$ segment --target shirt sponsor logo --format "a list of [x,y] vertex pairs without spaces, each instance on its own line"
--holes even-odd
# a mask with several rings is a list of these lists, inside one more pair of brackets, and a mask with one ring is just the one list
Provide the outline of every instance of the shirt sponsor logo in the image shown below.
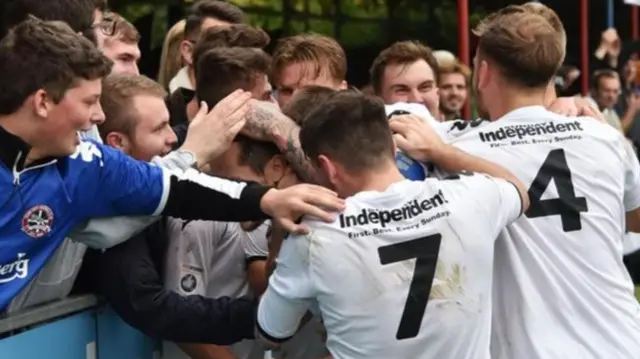
[[7,283],[12,281],[16,279],[23,279],[27,277],[29,269],[29,259],[24,257],[27,255],[24,253],[18,253],[16,260],[10,263],[4,264],[0,264],[0,283]]
[[521,140],[528,137],[561,133],[567,132],[584,131],[580,122],[577,119],[576,121],[563,123],[551,122],[527,125],[519,125],[505,126],[497,130],[493,131],[479,132],[479,137],[482,142],[495,142],[516,139]]
[[50,207],[43,205],[37,205],[27,210],[22,219],[21,226],[22,231],[32,238],[37,239],[42,237],[51,232],[54,219],[54,214]]
[[439,207],[448,202],[440,190],[436,195],[428,199],[421,200],[414,200],[406,203],[399,208],[387,210],[369,209],[363,209],[359,214],[349,215],[342,214],[338,217],[341,228],[345,228],[359,225],[362,226],[370,224],[377,224],[384,228],[390,223],[397,222],[413,218],[419,216],[423,213]]

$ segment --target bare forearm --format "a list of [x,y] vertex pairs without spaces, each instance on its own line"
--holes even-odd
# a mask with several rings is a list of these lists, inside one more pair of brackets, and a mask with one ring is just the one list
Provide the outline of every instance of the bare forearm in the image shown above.
[[252,104],[252,111],[242,132],[245,135],[258,140],[269,141],[275,143],[285,156],[294,171],[302,181],[315,184],[319,183],[317,176],[309,160],[301,149],[299,137],[300,128],[294,121],[285,115],[276,107],[264,102],[254,101]]
[[594,53],[594,56],[599,60],[603,60],[605,57],[607,53],[607,49],[603,46],[602,45],[598,47]]
[[284,155],[298,177],[304,182],[309,183],[317,184],[320,182],[314,169],[311,164],[309,159],[302,150],[299,138],[300,129],[296,124],[292,122],[284,129],[275,142]]

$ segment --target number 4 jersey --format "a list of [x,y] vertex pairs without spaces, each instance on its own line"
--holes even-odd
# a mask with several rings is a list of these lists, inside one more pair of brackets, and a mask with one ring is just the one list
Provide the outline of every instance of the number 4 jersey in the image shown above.
[[500,230],[519,216],[522,204],[519,193],[512,183],[482,175],[462,175],[445,180],[403,181],[393,184],[384,192],[361,192],[346,200],[346,210],[331,224],[307,220],[312,232],[305,236],[291,237],[284,241],[275,270],[258,310],[259,330],[264,338],[274,342],[285,341],[295,333],[303,316],[309,307],[319,305],[328,337],[326,345],[335,359],[378,358],[414,359],[469,358],[488,359],[491,325],[491,297],[494,242]]
[[494,359],[637,358],[640,354],[640,307],[633,296],[633,287],[622,261],[622,244],[626,212],[640,207],[640,195],[638,162],[628,143],[616,129],[590,118],[565,117],[554,114],[541,107],[527,107],[511,112],[502,118],[456,137],[451,143],[463,150],[505,166],[528,186],[531,205],[526,213],[503,232],[496,244],[495,262],[492,355]]

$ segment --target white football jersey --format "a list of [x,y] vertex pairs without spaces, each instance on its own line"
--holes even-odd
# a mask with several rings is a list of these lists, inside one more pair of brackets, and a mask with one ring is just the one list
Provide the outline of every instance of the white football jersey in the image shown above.
[[633,295],[633,286],[622,260],[625,212],[640,207],[640,171],[637,158],[619,131],[592,118],[563,117],[540,107],[528,107],[513,111],[496,121],[455,137],[451,143],[466,151],[505,166],[527,185],[531,203],[527,213],[504,230],[497,242],[495,255],[492,354],[493,359],[639,358],[640,354],[640,307]]
[[276,267],[258,309],[258,329],[263,336],[272,341],[284,341],[296,332],[301,318],[311,304],[319,306],[327,333],[327,347],[335,359],[382,358],[408,359],[473,358],[489,359],[491,297],[494,241],[501,229],[520,215],[521,199],[515,186],[508,182],[483,175],[461,175],[447,180],[403,181],[393,184],[384,192],[366,191],[346,199],[346,208],[332,224],[305,219],[311,230],[310,235],[290,237],[284,241]]
[[391,117],[391,115],[399,113],[410,113],[423,118],[427,124],[429,124],[443,140],[443,141],[448,143],[469,132],[472,132],[481,127],[491,123],[490,121],[481,119],[479,118],[471,121],[459,120],[440,122],[435,119],[424,105],[415,103],[410,103],[401,102],[391,105],[385,105],[385,109],[387,116]]
[[[281,359],[312,358],[310,359],[322,358],[328,355],[323,337],[324,332],[324,328],[318,315],[314,315],[292,338],[271,353],[273,359]],[[246,258],[249,263],[259,260],[266,260],[269,253],[266,233],[268,232],[271,225],[271,221],[265,221],[257,230],[250,232],[242,232],[242,240]]]
[[[213,298],[225,296],[236,297],[251,295],[247,279],[245,253],[243,241],[243,231],[238,223],[207,221],[187,221],[171,218],[168,223],[169,246],[167,251],[166,266],[165,287],[184,295],[200,295]],[[259,344],[253,340],[243,340],[228,347],[238,359],[263,359],[264,352]],[[165,343],[163,359],[188,359],[187,355],[171,343]],[[260,232],[264,237],[266,227],[260,227],[254,231],[257,236]]]

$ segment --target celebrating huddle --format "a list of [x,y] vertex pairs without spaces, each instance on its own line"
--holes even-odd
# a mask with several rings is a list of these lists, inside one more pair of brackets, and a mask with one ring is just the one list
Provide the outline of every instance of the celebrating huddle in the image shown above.
[[[345,88],[346,60],[339,56],[330,70],[316,72],[327,87],[301,85],[304,65],[284,63],[297,54],[296,44],[276,48],[283,56],[274,62],[264,51],[268,35],[229,17],[194,41],[181,85],[165,103],[165,89],[142,75],[110,75],[113,63],[90,41],[66,24],[31,17],[11,29],[0,43],[0,261],[0,309],[6,310],[34,283],[45,266],[71,240],[113,248],[85,258],[96,270],[90,281],[124,320],[146,333],[177,344],[192,357],[249,358],[286,346],[307,331],[314,339],[287,347],[293,359],[310,355],[304,350],[315,345],[333,358],[488,359],[637,358],[640,354],[640,305],[634,297],[632,283],[622,261],[622,240],[626,232],[640,232],[640,166],[629,142],[588,107],[551,112],[553,79],[565,56],[566,39],[562,23],[550,8],[534,3],[507,7],[486,17],[475,29],[478,41],[472,82],[482,120],[438,122],[431,115],[435,103],[394,103]],[[403,43],[376,62],[374,74],[382,83],[388,66],[406,66],[393,60],[393,51],[403,47],[426,52],[414,43]],[[173,116],[167,108],[177,98],[183,100],[180,117],[188,116],[178,137],[170,125]],[[275,66],[288,76],[275,76],[280,97],[274,101],[267,73]],[[150,259],[153,252],[167,252],[164,279]],[[191,14],[185,32],[198,33],[206,21]],[[104,142],[81,139],[79,133],[96,131]],[[168,250],[158,250],[157,243],[168,232]],[[424,80],[430,97],[437,80]],[[324,40],[327,49],[340,48],[333,40]],[[325,327],[321,335],[308,324]]]
[[[322,181],[346,198],[346,209],[333,224],[307,219],[310,234],[291,236],[282,244],[277,266],[259,306],[258,331],[264,341],[277,344],[293,335],[307,310],[318,306],[327,332],[327,347],[336,358],[635,358],[640,352],[640,307],[633,296],[633,286],[622,263],[621,241],[626,230],[637,231],[640,218],[640,168],[631,147],[619,132],[591,117],[564,117],[544,109],[547,87],[564,57],[564,35],[547,18],[556,14],[535,12],[529,6],[511,6],[488,17],[476,28],[479,41],[473,80],[485,120],[477,123],[433,123],[392,106],[389,123],[382,103],[348,91],[334,94],[306,117],[300,133],[301,144]],[[433,165],[441,178],[415,182],[403,179],[394,162],[394,141],[400,150],[423,163]]]

